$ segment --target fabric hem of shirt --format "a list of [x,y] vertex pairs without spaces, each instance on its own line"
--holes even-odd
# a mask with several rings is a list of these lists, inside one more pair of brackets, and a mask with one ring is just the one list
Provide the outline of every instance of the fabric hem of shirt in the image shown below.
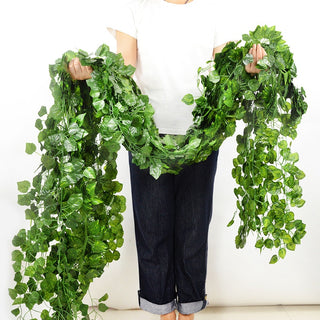
[[126,34],[136,39],[137,38],[136,34],[134,34],[120,28],[114,27],[116,28],[112,27],[106,27],[107,29],[114,38],[116,39],[116,31],[118,31]]
[[167,128],[158,128],[159,134],[167,135],[165,134],[172,135],[186,135],[187,131],[188,130],[179,130]]

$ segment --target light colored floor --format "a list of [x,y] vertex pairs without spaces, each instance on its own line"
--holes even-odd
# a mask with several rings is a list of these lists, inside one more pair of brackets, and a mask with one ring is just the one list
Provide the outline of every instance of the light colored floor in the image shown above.
[[[282,305],[278,306],[270,306],[238,307],[208,307],[195,315],[195,320],[320,320],[320,305],[300,306],[287,306]],[[160,316],[151,314],[142,310],[117,310],[109,309],[104,313],[100,313],[95,319],[106,320],[159,320]]]

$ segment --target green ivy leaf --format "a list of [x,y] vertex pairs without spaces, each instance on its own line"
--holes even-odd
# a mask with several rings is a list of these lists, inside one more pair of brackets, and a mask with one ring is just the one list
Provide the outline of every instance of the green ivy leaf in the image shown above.
[[89,306],[85,304],[81,304],[79,309],[82,314],[82,316],[86,316],[88,313]]
[[23,195],[18,195],[18,204],[22,206],[29,206],[31,203],[31,199],[29,194],[21,194]]
[[16,289],[12,289],[10,288],[8,289],[10,298],[13,300],[17,298],[18,293]]
[[247,41],[245,42],[251,41],[251,37],[247,34],[243,34],[242,37],[243,41]]
[[295,177],[299,180],[301,180],[305,177],[305,173],[301,170],[299,169],[294,172]]
[[42,106],[38,113],[39,117],[41,117],[47,114],[47,108],[44,106]]
[[11,254],[12,258],[12,261],[22,261],[24,258],[24,256],[22,252],[18,250],[14,250]]
[[45,278],[41,283],[40,285],[41,289],[45,292],[50,292],[48,293],[54,292],[54,289],[57,282],[56,276],[53,273],[49,272],[47,274],[46,272]]
[[37,218],[37,216],[32,210],[28,209],[26,209],[25,212],[25,216],[26,220],[33,220]]
[[257,62],[257,66],[255,66],[259,69],[265,70],[269,68],[270,66],[271,68],[271,65],[269,61],[268,56],[264,56],[263,59],[262,59]]
[[118,126],[116,122],[113,118],[109,117],[104,117],[104,118],[100,126],[100,131],[102,135],[108,137],[118,129]]
[[190,149],[195,149],[200,145],[201,141],[202,140],[198,138],[194,138],[190,140],[188,145]]
[[15,305],[20,305],[24,302],[22,297],[19,297],[15,299],[14,300],[12,304]]
[[287,245],[286,243],[286,247],[288,250],[295,251],[296,244],[292,243],[288,243]]
[[23,283],[17,283],[14,289],[15,289],[17,293],[21,295],[26,293],[28,289],[27,284]]
[[272,223],[270,218],[268,217],[264,217],[263,219],[263,223],[264,227],[267,227]]
[[182,99],[183,102],[188,105],[192,105],[194,102],[194,98],[192,94],[186,94]]
[[98,309],[100,312],[104,312],[109,309],[104,303],[99,303],[98,308]]
[[44,258],[43,257],[39,257],[35,262],[35,267],[44,267],[46,262]]
[[46,155],[42,155],[41,157],[41,161],[47,170],[49,170],[55,167],[56,163],[55,159],[50,156]]
[[[136,96],[132,94],[125,94],[123,98],[126,104],[126,105],[131,106],[131,107],[135,105],[137,101]],[[124,110],[123,107],[122,110]]]
[[48,310],[43,310],[41,313],[41,319],[44,320],[50,320],[51,318]]
[[92,167],[88,167],[84,170],[83,175],[89,179],[94,179],[96,178],[96,174],[94,169]]
[[266,239],[264,242],[265,247],[269,249],[271,249],[274,245],[274,244],[273,240],[269,239]]
[[77,141],[81,139],[82,139],[88,135],[88,132],[85,130],[80,128],[78,124],[78,123],[75,122],[71,124],[68,131],[73,140]]
[[28,309],[31,310],[33,309],[34,305],[38,303],[39,299],[39,293],[37,291],[33,291],[32,293],[25,295],[25,303]]
[[99,302],[102,302],[107,300],[109,296],[108,296],[107,292],[106,294],[102,296],[99,300]]
[[292,243],[292,239],[290,235],[288,234],[284,234],[282,237],[283,241],[285,244],[289,244]]
[[73,173],[72,173],[64,176],[61,180],[60,184],[61,188],[64,188],[73,184],[76,184],[83,176],[83,174]]
[[[220,77],[217,71],[216,70],[212,70],[214,71],[210,72],[208,77],[210,81],[210,82],[214,83],[214,84],[219,82],[220,81]],[[191,105],[193,103],[192,101]]]
[[17,182],[18,190],[22,193],[26,193],[28,192],[30,187],[31,187],[31,185],[29,181],[24,180],[24,181]]
[[276,264],[274,263],[278,262],[278,256],[277,255],[273,255],[269,263],[272,264]]
[[26,152],[28,154],[33,154],[36,150],[36,145],[33,143],[26,143],[25,153]]
[[71,138],[64,140],[64,146],[67,152],[74,152],[78,150],[78,146],[76,141],[72,138]]
[[281,250],[280,248],[278,253],[280,258],[284,259],[286,255],[286,249],[285,248],[281,248]]
[[249,90],[248,90],[244,92],[244,98],[247,100],[255,100],[256,98],[253,92]]
[[258,90],[260,86],[260,82],[256,79],[252,79],[248,81],[248,85],[250,89],[250,90],[254,92]]
[[35,123],[35,127],[39,130],[42,130],[43,128],[42,120],[41,119],[37,119]]
[[16,272],[14,277],[14,281],[16,281],[18,283],[22,281],[23,280],[23,276],[22,276],[21,272]]
[[151,175],[156,179],[158,179],[160,177],[161,173],[162,167],[161,163],[157,163],[157,162],[155,163],[150,166],[150,170],[149,170]]
[[22,246],[26,241],[26,231],[25,229],[21,229],[18,233],[19,234],[15,235],[12,241],[12,244],[17,247],[20,246]]
[[262,239],[258,239],[256,242],[255,246],[256,248],[260,248],[261,249],[264,245],[264,240]]
[[122,238],[118,238],[116,241],[116,245],[118,248],[122,247],[124,243],[124,239]]
[[83,203],[83,198],[82,194],[72,194],[68,200],[67,202],[67,206],[73,210],[71,211],[75,211],[80,209]]
[[12,266],[14,271],[17,273],[21,271],[22,264],[21,261],[16,261]]
[[286,140],[283,140],[279,141],[278,145],[280,149],[286,149],[287,147],[287,141]]
[[109,247],[102,241],[95,241],[92,246],[92,252],[95,253],[101,253],[105,251]]
[[119,251],[115,250],[113,253],[113,258],[115,261],[119,260],[120,256],[120,255]]
[[288,160],[294,162],[292,163],[299,161],[299,154],[297,153],[291,153]]
[[227,227],[229,227],[233,225],[234,223],[234,219],[232,219],[227,225]]
[[16,318],[20,313],[20,309],[18,308],[14,308],[16,309],[11,310],[11,312]]
[[87,113],[84,113],[77,115],[75,119],[79,126],[80,127],[83,125],[86,114]]
[[26,269],[24,275],[25,273],[25,276],[33,277],[36,271],[34,267],[35,266],[30,265],[32,266],[28,266]]
[[247,53],[243,60],[243,64],[246,65],[247,65],[253,62],[254,61],[253,56],[254,55],[248,54]]
[[95,197],[95,190],[97,182],[95,181],[93,182],[91,182],[86,185],[86,189],[88,193],[91,197]]
[[57,121],[60,121],[63,116],[63,110],[62,106],[58,104],[54,104],[50,109],[48,117],[52,118]]

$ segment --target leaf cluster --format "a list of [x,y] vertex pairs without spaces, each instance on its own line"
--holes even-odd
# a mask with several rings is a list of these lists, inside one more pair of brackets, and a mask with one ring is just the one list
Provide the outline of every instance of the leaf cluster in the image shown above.
[[[45,106],[40,109],[35,125],[39,131],[38,142],[41,155],[41,161],[37,174],[32,181],[18,181],[18,203],[26,207],[25,218],[30,221],[30,230],[22,229],[14,237],[12,243],[16,248],[12,253],[16,285],[8,291],[15,307],[11,313],[22,319],[28,314],[33,320],[38,313],[41,319],[89,319],[88,307],[82,301],[93,279],[102,276],[105,266],[120,257],[119,249],[123,244],[122,214],[126,206],[124,197],[118,194],[122,189],[122,185],[115,180],[117,173],[116,157],[121,143],[119,136],[112,136],[108,139],[101,139],[100,130],[102,119],[92,107],[92,100],[86,82],[74,82],[66,71],[66,62],[72,55],[69,51],[50,68],[51,82],[50,87],[55,101],[48,113]],[[37,147],[32,143],[27,143],[26,152],[30,154],[36,151]],[[106,310],[107,306],[102,302],[108,299],[106,295],[99,300],[99,310]],[[37,305],[42,306],[42,311],[37,312]]]
[[[246,242],[246,238],[250,231],[256,233],[257,237],[255,246],[261,250],[265,248],[271,249],[275,248],[278,252],[272,256],[270,263],[275,263],[286,255],[286,250],[294,250],[306,233],[305,226],[301,220],[295,219],[292,207],[302,207],[305,202],[302,198],[302,189],[298,182],[306,175],[296,165],[300,155],[291,151],[292,140],[297,136],[296,128],[307,108],[304,90],[295,88],[292,81],[296,74],[296,69],[291,52],[279,33],[274,28],[258,27],[248,35],[243,35],[243,39],[247,43],[241,48],[235,48],[233,43],[229,44],[216,59],[216,69],[224,81],[238,83],[240,90],[239,94],[233,96],[230,100],[238,100],[242,110],[245,127],[242,135],[237,135],[237,151],[238,155],[233,161],[232,175],[238,186],[234,190],[237,200],[237,211],[241,221],[235,241],[237,248],[243,248]],[[243,67],[251,61],[247,51],[255,43],[261,43],[268,55],[257,65],[262,70],[258,77],[252,78],[244,74]],[[234,223],[233,217],[228,226]],[[238,61],[242,59],[243,66]]]
[[[202,95],[196,99],[190,94],[184,96],[183,101],[188,105],[196,104],[193,112],[194,122],[184,137],[178,137],[167,135],[161,139],[153,121],[153,110],[148,99],[125,73],[119,73],[120,65],[113,69],[114,63],[100,71],[96,75],[104,74],[103,78],[93,78],[89,84],[94,92],[95,105],[103,106],[102,111],[108,114],[108,124],[115,130],[121,130],[125,147],[132,152],[134,162],[143,169],[149,168],[150,174],[157,178],[164,172],[177,173],[186,165],[205,160],[212,151],[218,149],[226,138],[234,134],[237,121],[242,120],[246,125],[243,135],[237,137],[237,151],[239,155],[234,161],[233,176],[239,186],[235,191],[241,224],[236,239],[236,248],[243,248],[250,230],[258,234],[257,248],[279,248],[279,254],[272,257],[273,264],[279,257],[283,258],[285,249],[293,250],[305,234],[305,225],[299,220],[292,221],[292,212],[290,207],[303,207],[302,189],[298,183],[305,175],[295,164],[299,158],[298,153],[291,153],[291,141],[297,137],[297,126],[307,109],[304,90],[294,87],[293,80],[296,76],[296,67],[293,60],[293,56],[281,35],[274,27],[258,26],[255,30],[243,36],[244,46],[239,42],[230,42],[221,53],[216,55],[213,69],[210,61],[207,67],[199,69],[199,80],[203,89]],[[259,42],[265,49],[268,54],[256,65],[261,71],[258,76],[253,77],[245,71],[245,65],[253,61],[253,57],[249,53],[250,48]],[[113,88],[113,93],[108,102],[100,100],[106,96],[108,88]],[[262,222],[267,215],[272,220],[272,226],[265,227]],[[290,220],[284,217],[290,213]],[[106,56],[111,55],[105,51]]]
[[[111,52],[106,44],[99,47],[95,55],[91,56],[83,51],[76,52],[68,51],[50,67],[51,82],[50,87],[55,101],[51,108],[41,107],[34,126],[39,130],[38,141],[41,160],[37,173],[32,181],[18,181],[18,203],[26,207],[25,216],[30,222],[30,228],[20,230],[11,242],[16,248],[12,253],[15,287],[8,290],[15,307],[11,312],[21,319],[28,315],[33,320],[38,313],[41,319],[89,319],[88,306],[81,302],[93,279],[101,276],[106,265],[121,257],[118,250],[123,244],[122,214],[125,210],[125,198],[118,194],[123,186],[115,180],[117,175],[117,154],[122,143],[132,154],[134,162],[142,169],[149,168],[151,176],[157,178],[164,172],[177,173],[186,165],[205,160],[213,151],[218,149],[226,138],[234,135],[237,121],[245,122],[244,134],[237,136],[237,156],[233,161],[232,175],[238,186],[234,191],[237,201],[237,211],[241,221],[235,241],[237,248],[242,248],[250,231],[257,234],[256,248],[276,248],[279,252],[271,257],[271,264],[286,256],[286,250],[293,250],[306,233],[303,221],[295,219],[291,207],[303,207],[302,190],[299,182],[305,175],[296,165],[299,155],[291,151],[292,140],[297,136],[297,126],[307,109],[304,90],[296,88],[293,83],[296,71],[292,55],[279,32],[272,28],[258,26],[255,31],[243,36],[244,44],[230,42],[215,58],[214,67],[199,68],[199,84],[202,88],[202,95],[196,99],[189,93],[182,100],[188,105],[196,104],[193,111],[194,122],[185,136],[160,136],[153,120],[154,111],[147,96],[143,95],[132,78],[134,67],[125,65],[122,56]],[[94,71],[91,79],[85,82],[72,80],[67,70],[68,62],[77,55],[84,65],[91,65]],[[268,55],[257,64],[261,71],[257,77],[251,77],[245,70],[245,65],[253,60],[248,52],[253,43],[261,43]],[[31,154],[38,150],[34,143],[26,143],[26,153]],[[108,308],[104,303],[108,296],[104,295],[99,301],[99,310],[104,311]],[[37,305],[44,307],[40,313],[35,310]],[[234,224],[234,217],[228,225]]]

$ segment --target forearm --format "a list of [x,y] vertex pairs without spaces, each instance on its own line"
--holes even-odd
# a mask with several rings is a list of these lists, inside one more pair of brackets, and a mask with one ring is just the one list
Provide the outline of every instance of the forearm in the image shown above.
[[131,65],[135,67],[136,67],[137,55],[137,40],[134,38],[124,33],[117,31],[116,35],[117,45],[117,52],[122,54],[124,61],[125,65]]

